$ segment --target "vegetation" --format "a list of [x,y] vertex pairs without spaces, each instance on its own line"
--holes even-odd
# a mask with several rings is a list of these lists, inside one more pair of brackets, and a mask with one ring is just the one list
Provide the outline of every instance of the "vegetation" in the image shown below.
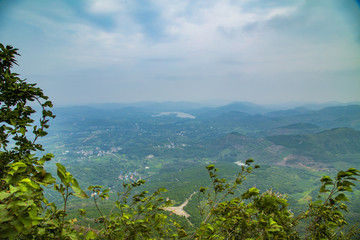
[[[53,106],[41,89],[20,79],[16,73],[12,73],[11,69],[16,62],[17,49],[0,44],[0,87],[1,91],[0,100],[1,113],[0,150],[0,236],[5,239],[182,239],[349,239],[359,233],[355,227],[346,232],[343,227],[348,224],[342,212],[348,210],[344,202],[349,200],[347,194],[352,192],[360,172],[353,168],[339,172],[334,179],[327,176],[322,177],[318,200],[309,202],[308,209],[297,217],[290,210],[286,196],[270,189],[261,193],[259,187],[248,187],[239,194],[238,190],[259,166],[252,167],[253,160],[249,159],[241,166],[241,170],[232,181],[219,177],[217,168],[211,164],[206,167],[210,178],[210,187],[201,186],[197,192],[197,203],[200,219],[199,224],[188,226],[179,223],[178,219],[163,209],[171,205],[171,201],[165,199],[161,194],[167,190],[161,188],[151,193],[142,189],[145,180],[138,180],[131,183],[123,183],[113,207],[108,211],[104,209],[106,205],[100,203],[110,197],[111,189],[96,185],[88,187],[88,194],[81,189],[78,182],[62,164],[56,163],[58,181],[44,167],[45,163],[51,160],[53,155],[38,156],[39,151],[43,151],[42,145],[38,143],[38,139],[46,135],[50,119],[55,117],[49,109]],[[68,217],[69,201],[72,196],[87,202],[91,198],[98,213],[97,219],[91,219],[94,227],[76,224],[77,219]],[[51,185],[62,200],[62,204],[56,204],[47,200],[44,193]],[[37,124],[34,120],[35,111],[32,106],[34,102],[40,104],[42,116]],[[303,220],[307,226],[304,236],[299,232],[297,227]],[[87,210],[80,208],[78,217],[86,222]],[[233,134],[238,141],[243,140],[241,135]]]
[[268,137],[268,139],[277,144],[282,145],[289,148],[293,148],[296,154],[306,154],[313,157],[319,161],[331,162],[333,161],[332,156],[337,154],[342,156],[343,160],[347,158],[344,156],[359,154],[360,144],[360,131],[355,130],[350,128],[337,128],[329,130],[323,131],[316,134],[300,135],[281,135]]

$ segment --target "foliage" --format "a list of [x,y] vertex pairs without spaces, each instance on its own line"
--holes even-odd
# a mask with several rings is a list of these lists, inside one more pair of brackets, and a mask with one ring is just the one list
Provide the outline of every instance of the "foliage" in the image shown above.
[[358,176],[360,176],[360,171],[353,168],[351,168],[346,171],[340,171],[334,180],[328,176],[324,176],[321,180],[322,184],[318,192],[324,196],[318,195],[319,200],[309,203],[309,208],[304,215],[305,218],[309,218],[310,222],[307,233],[310,238],[315,239],[332,239],[339,235],[339,229],[346,225],[347,223],[341,211],[341,210],[348,211],[347,206],[343,203],[349,200],[345,194],[345,192],[354,192],[352,187],[356,185],[351,181],[356,181]]
[[[20,79],[16,73],[12,73],[11,69],[16,62],[17,49],[10,46],[5,47],[1,44],[0,60],[1,88],[0,102],[1,106],[0,157],[1,162],[0,169],[1,184],[0,195],[0,234],[2,238],[71,239],[76,239],[82,234],[75,230],[74,220],[65,220],[69,196],[75,196],[81,198],[88,198],[87,194],[81,189],[76,179],[61,164],[57,163],[57,174],[61,182],[57,184],[55,178],[44,170],[44,163],[52,158],[51,153],[39,158],[35,155],[36,151],[43,151],[42,145],[36,143],[37,139],[46,135],[49,118],[55,117],[48,108],[52,108],[52,103],[35,84],[30,84]],[[93,191],[94,201],[102,216],[98,220],[104,222],[104,229],[99,232],[99,237],[106,237],[110,239],[132,239],[136,236],[148,238],[156,232],[160,237],[166,236],[170,230],[166,220],[167,216],[160,212],[162,207],[170,204],[158,196],[165,189],[160,189],[149,196],[144,192],[132,196],[131,204],[126,204],[132,188],[145,183],[141,180],[135,183],[124,185],[124,191],[116,204],[118,211],[106,218],[101,212],[96,202],[98,198],[104,199],[107,195],[108,189],[101,192],[99,186],[92,186],[88,189]],[[43,187],[54,183],[54,189],[62,195],[63,209],[59,211],[55,203],[49,203],[44,196]],[[42,117],[39,122],[37,126],[31,116],[36,112],[30,105],[34,101],[40,104],[42,111]],[[90,239],[97,236],[94,231],[88,231],[85,238]],[[28,132],[32,128],[33,138],[31,141]],[[85,210],[80,211],[81,215],[85,215]]]
[[[55,178],[44,169],[44,163],[51,160],[53,154],[46,154],[40,158],[35,155],[36,151],[43,151],[42,145],[37,143],[38,138],[47,135],[46,129],[49,127],[48,123],[50,119],[55,117],[49,109],[53,106],[41,89],[32,84],[20,79],[16,73],[12,73],[11,69],[16,62],[17,49],[0,44],[0,88],[1,92],[0,99],[1,110],[0,115],[1,122],[0,131],[0,175],[1,179],[0,198],[0,235],[4,238],[14,239],[19,238],[36,237],[42,239],[70,237],[72,231],[72,238],[76,235],[72,229],[67,234],[63,231],[66,225],[70,225],[65,220],[68,197],[72,195],[83,198],[87,197],[71,174],[67,172],[64,166],[57,164],[59,177],[62,183],[53,185],[62,196],[64,201],[64,210],[58,210],[55,204],[49,202],[44,196],[43,187],[56,183]],[[32,106],[34,101],[40,105],[42,116],[37,124],[33,119],[33,115],[36,111]],[[71,187],[73,192],[68,191]]]
[[[216,173],[218,171],[212,164],[207,167],[214,188],[210,191],[202,187],[199,192],[205,195],[206,203],[208,209],[206,217],[202,222],[200,227],[192,236],[192,238],[201,239],[300,239],[301,237],[296,227],[302,219],[308,223],[306,232],[305,239],[351,239],[352,236],[358,236],[360,232],[356,226],[352,226],[349,232],[344,231],[344,227],[347,223],[341,211],[347,211],[347,207],[343,201],[349,201],[344,192],[352,192],[355,185],[353,181],[358,181],[359,171],[353,168],[339,172],[334,181],[328,176],[324,176],[321,180],[322,184],[319,191],[319,200],[309,203],[309,209],[304,213],[297,217],[288,209],[289,205],[286,199],[286,196],[269,190],[260,195],[260,190],[255,187],[250,188],[240,196],[223,201],[228,195],[234,194],[234,189],[245,180],[247,175],[251,173],[253,169],[250,167],[251,159],[245,164],[232,185],[228,184],[226,179],[220,179]],[[199,207],[201,213],[207,212],[201,206],[201,202],[199,197]],[[223,194],[220,198],[218,194]]]
[[[54,178],[44,170],[44,163],[52,158],[52,154],[47,154],[40,158],[35,156],[34,152],[43,150],[42,146],[36,143],[37,138],[47,135],[45,130],[49,127],[48,123],[49,119],[55,117],[49,109],[53,106],[41,89],[20,79],[16,73],[12,73],[11,69],[16,62],[15,57],[17,55],[17,50],[10,46],[4,46],[0,43],[0,105],[1,109],[0,116],[1,121],[0,132],[0,175],[1,181],[0,196],[0,207],[1,211],[0,224],[0,236],[12,238],[16,236],[27,235],[32,235],[34,230],[32,227],[37,225],[43,219],[41,215],[43,208],[43,204],[47,204],[46,199],[44,197],[42,186],[46,186],[55,182]],[[38,102],[42,110],[42,116],[37,126],[31,117],[36,111],[29,105],[33,102]],[[31,128],[34,137],[30,140],[26,135]]]
[[[160,196],[161,193],[166,191],[166,189],[161,188],[149,195],[147,191],[143,191],[137,194],[131,195],[135,188],[140,186],[146,182],[144,180],[140,180],[132,183],[123,184],[123,190],[121,193],[117,193],[119,199],[115,202],[115,206],[112,210],[109,216],[105,216],[100,209],[98,205],[98,199],[103,200],[108,198],[110,189],[101,190],[102,186],[91,186],[88,188],[92,193],[94,203],[100,215],[101,216],[95,220],[103,224],[103,228],[98,233],[99,236],[109,239],[148,239],[156,237],[159,238],[178,238],[186,235],[184,231],[179,224],[171,220],[169,221],[167,216],[162,209],[171,205],[170,201],[166,200]],[[96,236],[96,234],[93,230],[89,235]],[[176,228],[171,228],[172,224]],[[178,229],[175,234],[174,229]]]
[[[186,230],[165,212],[164,208],[172,204],[159,195],[167,190],[161,188],[152,193],[137,190],[146,182],[142,180],[124,184],[113,209],[107,214],[101,210],[99,202],[108,198],[111,191],[100,186],[90,186],[91,197],[100,216],[95,221],[101,224],[100,230],[76,226],[76,219],[66,218],[70,196],[84,199],[89,197],[80,187],[76,179],[61,164],[57,163],[57,175],[60,181],[56,184],[56,179],[44,169],[45,162],[50,161],[53,156],[49,153],[39,158],[36,153],[43,150],[42,145],[37,143],[38,138],[45,136],[49,120],[55,117],[49,109],[53,106],[41,89],[20,79],[16,73],[12,73],[11,69],[16,62],[17,49],[0,44],[0,116],[1,122],[0,135],[0,236],[5,239],[177,239],[185,238],[198,239],[301,239],[296,227],[300,220],[308,220],[308,225],[305,239],[347,239],[358,234],[358,230],[353,227],[349,233],[344,232],[343,228],[347,223],[341,211],[348,211],[344,202],[349,200],[344,193],[352,192],[360,172],[353,168],[339,172],[334,180],[325,175],[321,180],[319,201],[309,202],[309,209],[298,218],[291,212],[285,195],[269,190],[261,194],[259,189],[254,186],[249,188],[240,195],[236,195],[236,190],[258,166],[251,167],[252,159],[247,160],[231,185],[227,179],[218,177],[218,170],[213,164],[206,166],[212,183],[212,188],[201,187],[198,193],[198,206],[202,220],[200,225],[194,227],[192,232]],[[44,187],[52,185],[63,201],[61,208],[47,200],[44,195]],[[35,110],[32,106],[34,102],[39,104],[42,113],[39,122],[33,121]],[[79,208],[79,215],[85,219],[87,210]]]
[[[216,173],[218,170],[212,165],[208,166],[209,175],[213,183],[213,187],[212,191],[207,191],[207,189],[201,188],[199,193],[207,194],[207,202],[206,204],[209,208],[207,215],[197,232],[191,237],[201,239],[289,239],[297,239],[298,235],[294,228],[296,222],[292,213],[287,209],[288,203],[283,195],[275,193],[270,190],[260,195],[260,190],[255,187],[250,188],[239,197],[232,198],[232,199],[223,201],[228,195],[232,195],[237,186],[243,182],[253,169],[250,164],[254,160],[248,159],[232,185],[228,184],[226,179],[219,179]],[[218,194],[222,194],[219,200]],[[201,209],[202,213],[205,210]]]
[[346,158],[352,159],[351,156],[358,155],[360,152],[360,131],[350,128],[346,128],[342,127],[323,131],[315,134],[289,135],[285,135],[271,136],[266,138],[276,144],[284,146],[288,148],[292,149],[295,154],[310,156],[318,161],[329,163],[334,163],[337,159],[333,156],[341,156],[341,160],[345,162]]

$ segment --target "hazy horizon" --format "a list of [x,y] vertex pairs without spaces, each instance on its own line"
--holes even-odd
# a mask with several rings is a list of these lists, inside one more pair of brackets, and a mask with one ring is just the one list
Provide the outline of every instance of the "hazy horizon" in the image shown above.
[[296,103],[360,102],[360,0],[339,1],[335,0],[301,1],[276,0],[202,1],[165,1],[161,0],[143,1],[90,0],[16,1],[0,0],[0,43],[18,48],[21,56],[17,58],[19,65],[13,70],[31,82],[36,82],[57,106],[94,104],[101,103],[130,103],[150,101],[159,102],[193,102],[198,103],[223,102],[219,105],[233,102],[248,102],[264,105]]
[[198,106],[195,108],[210,107],[215,107],[213,108],[221,107],[233,104],[237,104],[252,105],[271,109],[278,110],[295,109],[293,108],[303,107],[311,109],[319,109],[324,108],[330,106],[339,106],[360,105],[360,101],[344,102],[337,101],[317,102],[287,102],[262,104],[260,103],[255,103],[247,101],[236,101],[214,100],[206,100],[197,102],[195,101],[149,101],[127,102],[101,102],[95,103],[73,104],[59,104],[54,106],[55,108],[80,107],[105,107],[109,109],[113,108],[122,107],[147,107],[155,105],[174,105],[175,109],[176,106],[193,105],[193,107]]

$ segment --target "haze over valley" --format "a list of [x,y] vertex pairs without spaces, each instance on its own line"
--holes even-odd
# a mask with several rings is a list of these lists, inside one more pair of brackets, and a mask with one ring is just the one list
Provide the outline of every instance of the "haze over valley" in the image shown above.
[[[248,158],[252,158],[261,167],[250,178],[246,186],[255,185],[263,190],[270,189],[288,194],[290,201],[294,201],[295,211],[301,211],[317,190],[319,176],[326,174],[330,175],[346,168],[360,168],[360,105],[321,106],[309,108],[301,107],[279,110],[270,109],[264,106],[247,103],[236,102],[231,104],[217,107],[206,107],[188,103],[151,103],[135,106],[119,104],[54,108],[57,118],[52,123],[52,128],[43,144],[47,146],[47,151],[55,154],[54,162],[48,165],[49,169],[55,168],[55,162],[59,162],[67,167],[83,186],[94,184],[99,184],[110,188],[114,191],[120,190],[123,182],[131,182],[141,179],[146,180],[148,188],[164,187],[170,190],[166,195],[180,205],[186,199],[203,184],[207,184],[205,166],[209,164],[217,164],[226,176],[234,176]],[[184,209],[190,216],[187,220],[197,222],[191,216],[196,215],[194,199],[190,199],[190,204]],[[358,205],[359,193],[355,191],[353,206]],[[355,219],[360,215],[355,207],[350,215]]]
[[[102,239],[105,235],[117,239],[133,227],[129,239],[138,234],[156,239],[162,234],[182,234],[190,239],[227,234],[229,239],[237,239],[232,231],[239,231],[242,238],[271,239],[275,236],[290,237],[289,232],[303,236],[324,229],[339,236],[345,223],[338,212],[343,211],[350,224],[360,223],[360,191],[356,185],[360,166],[360,0],[297,0],[214,0],[210,1],[116,0],[57,0],[19,1],[0,0],[0,51],[1,162],[0,235],[45,239],[60,238],[83,239],[86,231],[86,239]],[[318,227],[319,219],[323,219],[325,227]],[[41,143],[45,153],[53,153],[42,157],[41,147]],[[352,233],[356,228],[344,227]],[[174,224],[174,219],[185,227]]]

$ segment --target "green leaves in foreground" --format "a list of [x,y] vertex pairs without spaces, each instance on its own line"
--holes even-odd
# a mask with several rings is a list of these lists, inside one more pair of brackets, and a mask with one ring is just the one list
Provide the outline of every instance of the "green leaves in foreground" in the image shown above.
[[[250,166],[253,160],[249,159],[242,168],[242,170],[236,177],[233,183],[230,184],[226,179],[219,178],[215,172],[218,172],[214,165],[210,165],[206,168],[213,183],[213,190],[208,190],[202,187],[199,192],[199,207],[201,212],[205,213],[201,225],[191,237],[191,239],[285,239],[296,239],[298,235],[294,228],[296,222],[292,213],[287,209],[288,205],[284,195],[270,191],[260,194],[260,190],[255,187],[250,188],[238,197],[228,199],[230,195],[234,195],[238,185],[243,183],[248,175],[252,173],[253,167]],[[202,200],[201,195],[205,196],[206,206],[201,205]]]
[[[108,217],[102,212],[97,200],[106,200],[109,196],[109,189],[102,190],[102,186],[91,186],[87,189],[93,192],[91,195],[93,197],[94,203],[100,215],[100,217],[95,221],[102,223],[103,227],[97,235],[110,239],[155,239],[181,238],[186,235],[186,234],[179,224],[174,221],[169,219],[163,208],[170,206],[170,202],[159,195],[167,190],[162,187],[150,195],[146,190],[136,194],[132,193],[136,188],[144,184],[145,180],[140,180],[132,183],[123,184],[123,191],[118,194],[118,199],[115,203],[115,207],[112,209],[111,213]],[[88,239],[93,239],[95,232],[85,234]]]
[[354,181],[358,181],[358,176],[360,176],[360,171],[354,168],[351,168],[346,171],[340,171],[334,180],[327,176],[322,177],[320,181],[322,184],[319,191],[320,194],[317,201],[309,203],[309,208],[304,215],[303,218],[310,218],[310,223],[307,228],[307,236],[314,239],[335,239],[338,235],[344,233],[339,233],[339,229],[348,224],[341,211],[348,211],[347,206],[343,203],[349,200],[345,192],[353,192],[353,187],[355,186]]
[[[65,167],[59,163],[56,163],[57,167],[57,174],[63,184],[59,184],[61,185],[56,184],[54,185],[55,189],[59,192],[64,196],[65,192],[64,193],[65,189],[69,195],[69,196],[73,195],[80,198],[88,198],[88,196],[80,187],[76,179],[68,172],[67,172]],[[70,188],[74,191],[69,193],[68,190]]]
[[[296,228],[300,220],[306,220],[308,224],[306,231],[305,239],[347,239],[360,233],[359,230],[353,227],[347,234],[342,229],[347,223],[341,211],[348,211],[344,202],[349,201],[346,192],[352,192],[355,185],[354,181],[358,181],[360,172],[352,167],[346,171],[340,171],[334,180],[328,176],[324,176],[320,181],[322,184],[319,191],[320,195],[317,201],[309,203],[309,209],[303,214],[297,217],[288,209],[289,205],[286,199],[286,196],[269,190],[261,194],[259,190],[255,187],[250,188],[238,197],[229,198],[229,195],[234,195],[235,188],[245,180],[247,175],[251,173],[253,169],[250,165],[254,160],[249,159],[231,185],[227,180],[218,177],[218,171],[213,164],[206,167],[213,184],[213,189],[209,190],[203,187],[199,191],[199,208],[203,216],[203,220],[201,225],[191,237],[191,239],[269,239],[299,239],[301,238]],[[202,204],[205,200],[207,205]],[[205,197],[204,201],[201,196]]]
[[[44,163],[54,157],[49,153],[40,158],[36,157],[35,151],[43,151],[41,144],[36,143],[38,138],[46,135],[46,129],[49,127],[48,120],[55,117],[48,108],[52,105],[41,89],[34,84],[30,84],[18,77],[18,74],[12,72],[12,68],[16,63],[15,57],[18,55],[17,50],[11,46],[5,46],[0,44],[0,158],[0,234],[1,238],[25,238],[33,236],[37,234],[37,226],[44,220],[43,211],[47,201],[44,197],[43,190],[43,186],[55,183],[55,180],[44,168]],[[34,121],[32,117],[35,111],[32,107],[34,103],[38,103],[43,114],[38,122]],[[33,130],[29,138],[27,132]]]
[[[160,195],[167,190],[161,188],[153,193],[145,191],[139,192],[133,189],[144,184],[143,180],[123,185],[123,190],[118,197],[111,212],[106,216],[102,211],[98,201],[109,198],[110,190],[97,186],[90,186],[88,190],[92,192],[93,201],[100,215],[96,220],[103,224],[98,231],[88,228],[86,234],[76,229],[73,221],[66,219],[69,197],[89,198],[81,188],[76,180],[61,163],[57,163],[57,174],[61,183],[56,183],[54,177],[44,169],[44,163],[51,160],[53,156],[48,153],[38,159],[38,151],[43,151],[42,145],[37,143],[37,139],[46,135],[50,119],[55,117],[49,109],[53,106],[41,89],[20,79],[16,73],[12,73],[11,69],[16,62],[17,49],[0,44],[0,212],[0,235],[2,239],[85,239],[165,239],[178,239],[182,238],[201,239],[300,239],[295,228],[298,221],[288,208],[286,196],[269,190],[262,194],[255,186],[237,196],[235,191],[238,185],[242,184],[257,166],[251,167],[252,159],[247,160],[239,173],[230,184],[226,178],[219,178],[215,165],[207,166],[213,189],[201,187],[199,191],[199,207],[203,220],[200,226],[194,228],[191,234],[187,233],[182,226],[170,218],[163,208],[171,204]],[[348,201],[347,192],[352,192],[360,172],[352,167],[346,171],[340,171],[334,179],[324,176],[321,180],[319,200],[309,203],[309,208],[301,217],[309,222],[305,239],[348,239],[353,234],[359,233],[355,230],[346,235],[342,229],[347,223],[341,211],[348,211],[344,202]],[[60,211],[54,203],[49,203],[43,194],[44,186],[54,184],[54,189],[59,192],[63,200],[63,205]],[[33,103],[39,103],[41,110],[41,119],[37,122],[32,118],[35,111],[32,107]],[[78,213],[85,219],[86,210],[81,208]],[[32,131],[30,138],[27,131]]]

